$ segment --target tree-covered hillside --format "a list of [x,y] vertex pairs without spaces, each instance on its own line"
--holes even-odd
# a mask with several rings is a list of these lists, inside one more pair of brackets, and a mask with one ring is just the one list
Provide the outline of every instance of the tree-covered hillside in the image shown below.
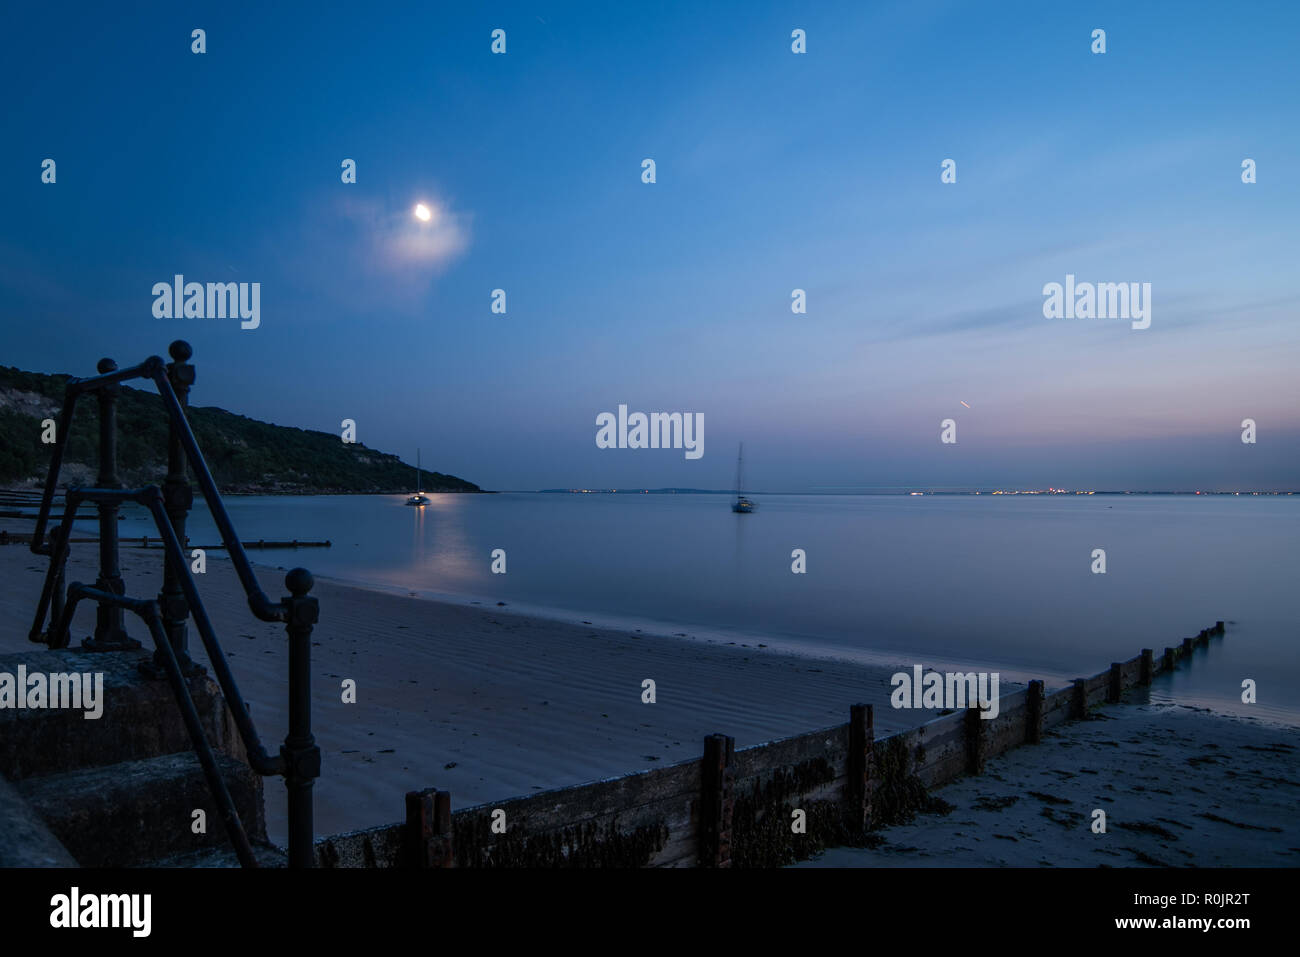
[[[396,456],[340,441],[340,435],[269,424],[213,407],[191,407],[188,415],[199,445],[220,489],[225,492],[392,493],[413,490],[415,470]],[[41,419],[57,417],[69,376],[36,373],[0,366],[0,484],[25,484],[45,476],[53,446],[41,443]],[[166,473],[167,416],[157,393],[123,386],[118,406],[118,456],[120,477],[128,486],[160,482]],[[97,464],[97,402],[92,394],[79,400],[64,461],[64,472],[94,470]],[[481,491],[478,486],[451,475],[425,471],[425,491]]]

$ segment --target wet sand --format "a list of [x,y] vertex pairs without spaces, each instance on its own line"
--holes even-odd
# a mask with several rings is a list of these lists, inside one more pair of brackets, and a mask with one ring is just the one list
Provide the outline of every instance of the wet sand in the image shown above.
[[[888,708],[890,670],[775,653],[754,642],[719,643],[585,626],[513,614],[508,607],[455,605],[319,581],[314,591],[322,611],[313,639],[313,722],[324,765],[316,789],[316,833],[321,836],[403,819],[405,791],[436,786],[451,791],[454,806],[466,806],[672,763],[700,755],[709,733],[731,734],[739,747],[846,721],[850,703],[876,703],[880,734],[919,722],[926,715]],[[199,589],[265,747],[275,753],[286,731],[287,645],[283,626],[258,622],[248,610],[231,564],[211,554]],[[26,638],[47,561],[21,546],[0,546],[0,652],[36,649]],[[128,594],[156,595],[161,582],[162,551],[122,547]],[[265,781],[269,835],[278,842],[285,840],[285,792],[277,779]],[[95,580],[95,545],[75,545],[68,580]],[[257,576],[268,596],[282,596],[284,571],[258,567]],[[74,644],[93,630],[94,605],[78,608]],[[356,680],[356,704],[342,703],[343,680]],[[656,703],[642,703],[644,678],[656,682]],[[197,633],[191,626],[190,648],[196,660],[206,661]],[[148,644],[147,632],[138,623],[130,631]],[[310,552],[288,557],[310,566]]]
[[[316,789],[316,833],[321,836],[401,820],[405,791],[436,786],[451,791],[454,806],[466,806],[682,761],[700,754],[707,733],[730,733],[739,747],[844,722],[853,702],[874,703],[878,737],[932,716],[888,706],[891,669],[798,656],[762,647],[762,639],[736,643],[590,626],[513,613],[509,607],[456,605],[318,580],[321,619],[313,637],[313,722],[324,765]],[[955,810],[885,830],[875,849],[832,849],[805,866],[966,866],[1295,865],[1300,859],[1300,731],[1142,698],[1103,710],[1095,720],[1062,726],[1037,747],[1021,748],[990,762],[985,776],[960,780],[936,792]],[[266,748],[274,753],[286,732],[286,638],[282,627],[257,621],[248,610],[230,563],[212,553],[199,588]],[[33,649],[26,639],[46,562],[20,545],[0,547],[0,653]],[[161,582],[161,551],[123,547],[123,568],[130,595],[155,595]],[[285,836],[285,801],[279,780],[265,782],[269,835],[282,844]],[[75,545],[69,579],[94,580],[95,547]],[[285,594],[282,570],[259,566],[257,576],[272,598]],[[94,607],[78,609],[74,643],[93,629]],[[1106,810],[1109,833],[1095,836],[1090,829],[1092,809]],[[356,680],[356,704],[341,700],[344,679]],[[643,679],[656,682],[656,702],[642,703]],[[197,633],[191,629],[191,651],[205,661]],[[309,552],[285,557],[310,566]]]

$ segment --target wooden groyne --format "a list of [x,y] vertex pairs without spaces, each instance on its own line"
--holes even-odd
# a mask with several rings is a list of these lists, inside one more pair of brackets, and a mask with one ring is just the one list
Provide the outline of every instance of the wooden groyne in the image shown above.
[[[15,533],[4,530],[0,530],[0,545],[30,545],[32,537],[30,533]],[[97,543],[99,538],[82,538],[72,537],[68,539],[70,543]]]
[[[332,547],[331,540],[319,541],[271,541],[259,540],[241,542],[243,549],[305,548],[312,547]],[[160,548],[164,547],[162,538],[142,536],[137,538],[127,538],[119,539],[119,543],[124,546],[139,548]],[[28,533],[13,533],[0,529],[0,545],[13,544],[31,544],[32,535]],[[221,543],[205,545],[192,544],[187,538],[184,547],[208,550],[225,550],[225,545]],[[69,543],[97,543],[99,538],[70,538]]]
[[[244,541],[240,543],[244,549],[298,548],[315,547],[332,547],[331,540],[319,541],[302,541],[298,540],[284,541],[274,541],[258,540],[256,541]],[[121,540],[123,545],[142,548],[163,548],[163,542],[162,538],[143,536],[139,538],[127,538]],[[199,545],[191,544],[187,537],[185,547],[209,550],[220,550],[225,549],[225,545],[221,543],[206,545]]]
[[[0,490],[0,518],[18,518],[36,520],[38,512],[20,510],[24,507],[33,508],[40,506],[40,493],[21,490]],[[282,540],[242,541],[243,549],[263,549],[332,547],[332,541]],[[132,547],[147,548],[163,548],[163,540],[158,537],[143,536],[132,538],[120,538],[121,544]],[[32,536],[27,533],[17,533],[0,530],[0,544],[21,544],[30,545]],[[207,545],[192,544],[187,536],[184,547],[208,550],[221,550],[226,548],[222,543]],[[75,521],[100,521],[100,517],[88,509],[84,514],[74,516]],[[69,538],[70,543],[97,543],[99,538]],[[56,524],[65,518],[61,511],[50,515],[50,521]],[[60,509],[64,508],[62,497],[55,497],[54,504]],[[117,520],[122,521],[126,516],[118,515]]]
[[[703,757],[661,768],[453,811],[449,792],[432,789],[406,794],[406,821],[326,838],[316,843],[316,865],[324,867],[770,867],[795,862],[829,846],[868,844],[871,830],[906,821],[932,803],[929,791],[966,774],[981,774],[987,760],[1018,746],[1039,743],[1045,731],[1083,717],[1096,705],[1117,702],[1125,690],[1146,685],[1225,632],[1222,621],[1158,655],[1150,648],[1093,676],[1047,691],[1042,680],[1001,698],[996,718],[981,719],[978,706],[940,716],[917,727],[879,739],[874,736],[872,705],[852,705],[847,723],[737,750],[731,737],[719,734],[707,737]],[[803,811],[804,833],[795,832],[796,811]]]
[[[27,512],[11,509],[0,509],[0,518],[15,518],[35,520],[39,517],[37,512]],[[98,516],[91,512],[80,515],[74,516],[74,521],[99,521]],[[50,522],[61,522],[64,518],[64,512],[51,513]],[[118,516],[118,521],[122,520],[124,516]]]

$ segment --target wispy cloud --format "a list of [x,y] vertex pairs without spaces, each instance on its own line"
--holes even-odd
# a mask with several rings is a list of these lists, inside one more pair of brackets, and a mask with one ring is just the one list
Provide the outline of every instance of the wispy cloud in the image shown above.
[[[322,197],[319,193],[303,204],[301,213],[279,229],[266,230],[250,259],[260,275],[283,275],[283,299],[318,314],[350,319],[354,314],[371,314],[379,307],[389,316],[422,314],[434,283],[464,252],[470,245],[469,215],[455,211],[448,200],[425,193],[401,205],[366,196]],[[422,221],[414,215],[417,200],[429,210],[429,221]]]
[[427,221],[416,218],[414,203],[410,208],[393,209],[382,206],[374,200],[355,198],[342,201],[339,207],[340,216],[356,230],[366,249],[366,262],[371,269],[381,272],[440,272],[468,247],[469,239],[466,217],[452,210],[449,203],[430,197],[420,201],[429,214]]

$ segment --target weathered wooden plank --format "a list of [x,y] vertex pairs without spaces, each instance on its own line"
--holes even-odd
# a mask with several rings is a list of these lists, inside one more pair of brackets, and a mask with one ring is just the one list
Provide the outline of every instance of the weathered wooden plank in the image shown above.
[[1028,689],[1022,689],[1001,698],[999,712],[996,717],[985,720],[985,758],[999,755],[1013,748],[1024,744],[1026,739],[1026,725],[1029,714],[1028,698],[1029,694]]
[[587,866],[639,867],[652,865],[670,843],[688,840],[695,846],[698,795],[684,795],[619,813],[594,817],[586,816],[572,823],[539,828],[505,817],[505,833],[494,832],[491,812],[454,816],[456,865],[460,867],[538,867],[543,868]]
[[963,776],[967,773],[968,758],[963,744],[961,748],[946,752],[941,758],[929,762],[923,767],[913,770],[917,777],[927,788],[936,788]]
[[511,828],[523,828],[535,833],[544,833],[578,825],[606,826],[615,819],[621,819],[633,826],[663,815],[666,809],[686,804],[698,798],[701,789],[697,786],[676,794],[663,794],[645,803],[639,803],[623,808],[609,808],[602,794],[600,807],[591,806],[585,794],[577,793],[566,795],[563,804],[546,808],[516,808],[510,801],[475,806],[453,812],[453,820],[491,820],[494,811],[503,810]]
[[404,858],[403,849],[405,826],[400,823],[380,826],[336,835],[318,841],[315,846],[317,868],[386,868],[400,866]]
[[1105,702],[1110,680],[1110,672],[1108,670],[1084,679],[1084,686],[1086,691],[1085,702],[1087,709]]
[[913,772],[929,788],[952,779],[964,772],[967,761],[964,712],[956,712],[935,719],[904,735],[905,739],[915,737],[908,749],[914,763]]
[[846,763],[849,744],[848,723],[736,750],[734,768],[737,779],[748,778],[777,768],[798,765],[812,758],[824,758],[833,763]]
[[1046,731],[1070,720],[1074,689],[1068,686],[1063,688],[1055,689],[1045,693],[1043,708],[1043,727]]
[[700,786],[700,760],[696,758],[673,766],[621,776],[583,785],[549,790],[535,794],[458,810],[453,816],[475,813],[499,808],[506,809],[508,819],[525,823],[531,828],[565,826],[619,813],[685,794],[697,794]]

